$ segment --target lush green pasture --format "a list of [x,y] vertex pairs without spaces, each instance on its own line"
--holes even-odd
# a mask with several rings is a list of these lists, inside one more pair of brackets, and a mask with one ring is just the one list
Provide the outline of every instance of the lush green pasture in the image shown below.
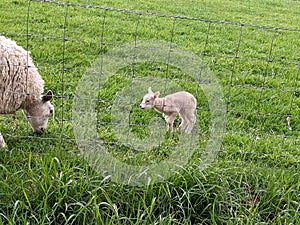
[[[298,224],[300,204],[300,182],[299,178],[300,142],[300,2],[291,0],[264,0],[246,1],[236,0],[158,1],[129,1],[67,0],[68,4],[50,1],[1,0],[0,5],[0,34],[11,38],[30,51],[34,61],[45,81],[45,90],[51,89],[54,93],[55,114],[50,120],[47,134],[36,136],[20,112],[16,121],[7,115],[0,116],[0,129],[9,147],[0,150],[0,224]],[[93,169],[80,153],[75,138],[72,104],[79,96],[77,90],[80,80],[100,57],[121,46],[142,41],[161,41],[193,53],[206,64],[220,85],[222,96],[216,96],[224,101],[225,126],[216,130],[212,128],[213,108],[205,94],[205,80],[192,78],[182,69],[160,62],[132,63],[121,68],[106,82],[100,84],[95,106],[97,135],[100,141],[117,160],[133,165],[148,165],[168,159],[181,137],[179,133],[164,133],[163,121],[157,112],[139,110],[139,104],[143,96],[136,96],[133,88],[131,101],[123,103],[120,94],[127,87],[140,82],[147,92],[148,83],[155,90],[160,89],[162,96],[174,89],[182,89],[193,93],[198,100],[197,117],[197,129],[201,132],[196,138],[196,149],[188,164],[163,181],[139,187],[109,181],[110,177]],[[157,147],[138,152],[128,144],[132,141],[118,135],[112,114],[118,102],[131,107],[127,114],[130,125],[128,137],[138,142],[149,141],[149,147],[156,139],[151,129],[161,130],[165,138]],[[207,147],[216,133],[222,137],[222,148],[211,150],[215,157],[207,168],[203,169]],[[155,116],[159,119],[153,128],[151,121]],[[164,83],[156,84],[157,79]]]

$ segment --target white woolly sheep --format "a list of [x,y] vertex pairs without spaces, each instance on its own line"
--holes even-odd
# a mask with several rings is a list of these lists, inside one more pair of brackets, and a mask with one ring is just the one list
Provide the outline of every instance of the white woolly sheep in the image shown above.
[[[50,101],[53,95],[52,91],[48,91],[46,95],[41,98],[41,95],[44,90],[44,82],[33,63],[28,51],[19,46],[13,41],[3,36],[0,36],[0,114],[15,114],[17,110],[22,109],[24,116],[26,117],[34,131],[39,134],[44,132],[48,122],[48,117],[53,113],[54,108]],[[0,147],[4,147],[6,145],[0,132]]]
[[167,130],[173,131],[173,124],[175,119],[178,114],[181,118],[181,123],[177,129],[178,131],[185,130],[185,132],[189,134],[192,130],[196,122],[195,109],[196,111],[197,102],[196,98],[191,94],[187,92],[183,91],[168,95],[163,98],[159,98],[159,91],[153,93],[149,86],[148,92],[143,98],[142,102],[140,105],[141,109],[145,110],[153,108],[157,110],[158,112],[162,113],[167,123]]

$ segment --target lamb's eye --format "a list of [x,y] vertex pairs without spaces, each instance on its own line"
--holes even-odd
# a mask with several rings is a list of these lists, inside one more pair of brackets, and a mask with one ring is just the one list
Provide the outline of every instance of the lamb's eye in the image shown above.
[[53,112],[53,109],[50,109],[50,114],[54,113]]
[[146,103],[149,103],[150,101],[151,100],[146,100]]

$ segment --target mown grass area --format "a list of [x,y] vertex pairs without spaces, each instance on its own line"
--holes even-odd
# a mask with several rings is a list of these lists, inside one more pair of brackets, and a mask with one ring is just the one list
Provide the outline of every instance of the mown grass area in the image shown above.
[[[299,92],[300,58],[300,2],[291,0],[271,1],[256,0],[247,2],[223,0],[203,1],[106,1],[102,3],[95,0],[70,0],[68,5],[41,1],[5,0],[0,2],[0,33],[15,40],[20,45],[30,50],[34,61],[45,81],[45,90],[51,89],[54,93],[55,116],[49,120],[48,133],[37,138],[20,113],[15,123],[8,115],[0,117],[0,129],[9,147],[0,151],[0,224],[298,224],[299,218],[300,104]],[[119,94],[139,83],[147,91],[148,84],[165,95],[172,90],[182,89],[193,93],[198,101],[197,115],[198,119],[197,127],[201,132],[196,139],[197,149],[187,165],[163,181],[139,187],[111,181],[111,177],[96,170],[81,155],[76,142],[73,128],[76,123],[72,114],[72,103],[78,98],[77,91],[81,79],[100,57],[125,44],[152,40],[163,41],[193,53],[202,59],[221,85],[222,98],[226,107],[226,128],[212,131],[212,109],[205,94],[205,80],[194,80],[182,69],[159,62],[134,63],[121,68],[106,82],[100,85],[95,108],[97,137],[116,159],[132,165],[150,165],[167,159],[178,144],[179,134],[164,133],[164,125],[160,115],[154,111],[140,111],[139,106],[140,100],[132,89],[132,100],[126,105]],[[128,136],[134,140],[126,140],[126,136],[118,136],[113,113],[122,103],[131,125]],[[205,151],[215,132],[223,135],[221,148],[213,150],[214,158],[204,170]],[[152,129],[160,130],[163,136],[158,146],[140,152],[130,146],[143,142],[152,147],[156,137]],[[152,123],[152,118],[157,118],[158,122]]]

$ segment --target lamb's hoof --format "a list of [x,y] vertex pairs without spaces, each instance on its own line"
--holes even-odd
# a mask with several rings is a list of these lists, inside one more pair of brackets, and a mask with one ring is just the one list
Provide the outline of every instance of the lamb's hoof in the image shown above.
[[0,148],[6,148],[8,146],[4,143],[1,143],[0,146]]
[[5,148],[7,146],[2,136],[0,136],[0,148]]

